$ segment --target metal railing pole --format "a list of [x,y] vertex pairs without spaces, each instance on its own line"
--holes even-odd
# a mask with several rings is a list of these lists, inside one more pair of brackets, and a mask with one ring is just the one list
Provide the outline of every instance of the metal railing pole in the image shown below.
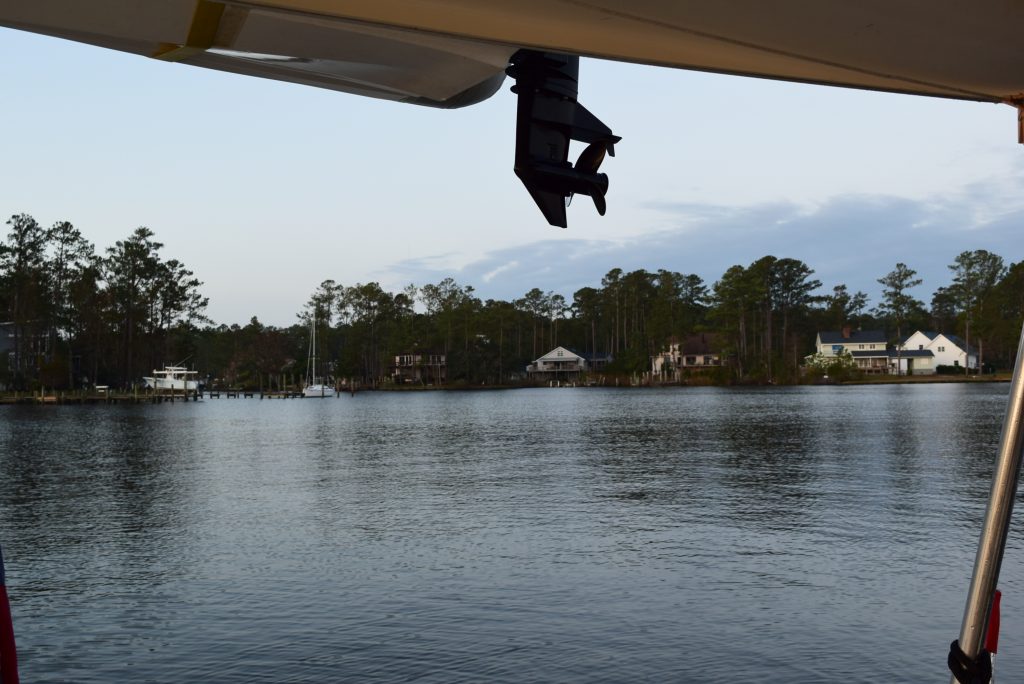
[[[1003,424],[990,497],[980,538],[971,582],[959,637],[960,648],[969,657],[974,658],[981,649],[988,621],[989,613],[1002,562],[1021,465],[1024,430],[1024,368],[1024,330],[1022,330],[1010,390],[1010,394]],[[951,678],[952,684],[956,684],[956,678]]]

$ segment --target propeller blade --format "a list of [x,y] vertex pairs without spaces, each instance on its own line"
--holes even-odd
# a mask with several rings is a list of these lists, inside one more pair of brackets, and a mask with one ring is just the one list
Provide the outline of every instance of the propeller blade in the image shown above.
[[580,155],[574,167],[577,170],[583,171],[587,173],[596,173],[598,169],[604,160],[607,149],[606,143],[602,142],[595,142],[587,146]]

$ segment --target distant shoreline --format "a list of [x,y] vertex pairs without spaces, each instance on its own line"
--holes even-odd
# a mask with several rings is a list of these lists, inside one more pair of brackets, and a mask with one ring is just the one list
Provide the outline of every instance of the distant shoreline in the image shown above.
[[952,383],[1009,383],[1012,379],[1012,374],[1006,373],[998,373],[993,375],[981,376],[954,376],[938,375],[916,376],[876,376],[854,380],[850,380],[834,384],[855,385],[890,384],[929,384]]
[[[875,376],[837,382],[824,381],[789,384],[751,383],[714,384],[704,383],[655,383],[631,384],[627,383],[569,384],[554,386],[539,384],[494,385],[386,385],[373,388],[366,387],[357,389],[356,394],[364,392],[416,393],[421,392],[473,392],[530,389],[679,389],[703,387],[767,388],[776,387],[847,386],[945,384],[976,384],[1009,383],[1013,378],[1009,372],[979,377],[950,376],[942,375],[914,376]],[[0,405],[31,404],[88,404],[111,403],[161,403],[173,399],[155,395],[120,393],[113,393],[109,395],[97,395],[80,391],[72,392],[58,391],[52,394],[42,394],[38,392],[0,392]],[[238,389],[231,393],[251,397],[260,394],[259,390],[246,390]],[[349,394],[349,390],[341,389],[338,395]],[[185,400],[183,396],[177,395],[177,402]]]

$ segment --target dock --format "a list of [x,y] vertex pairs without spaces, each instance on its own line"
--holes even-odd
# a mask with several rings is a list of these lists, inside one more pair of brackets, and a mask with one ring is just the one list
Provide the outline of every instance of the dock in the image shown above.
[[[121,392],[88,390],[47,392],[46,390],[33,392],[14,392],[0,395],[0,405],[28,405],[41,404],[54,405],[115,404],[156,404],[192,401],[196,402],[202,399],[224,399],[243,398],[274,399],[299,399],[306,398],[302,391],[289,390],[213,389],[214,390],[166,391],[157,391]],[[335,398],[350,392],[335,392]]]
[[198,401],[202,395],[198,391],[126,392],[94,391],[61,391],[48,393],[44,390],[35,392],[15,392],[0,396],[0,405],[10,405],[19,404],[23,405],[40,404],[66,405],[75,404],[150,404]]

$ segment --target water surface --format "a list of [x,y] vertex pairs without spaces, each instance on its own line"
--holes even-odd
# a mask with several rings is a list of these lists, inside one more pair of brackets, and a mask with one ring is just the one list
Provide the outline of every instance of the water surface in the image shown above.
[[[5,407],[0,412],[0,524],[24,681],[416,682],[923,682],[946,681],[945,653],[958,632],[1008,386],[955,385],[746,389],[699,388],[651,390],[557,389],[470,393],[369,393],[324,400],[221,400],[159,406]],[[997,672],[1002,681],[1024,681],[1024,574],[1020,525],[1013,526],[1003,570],[1004,618]]]

